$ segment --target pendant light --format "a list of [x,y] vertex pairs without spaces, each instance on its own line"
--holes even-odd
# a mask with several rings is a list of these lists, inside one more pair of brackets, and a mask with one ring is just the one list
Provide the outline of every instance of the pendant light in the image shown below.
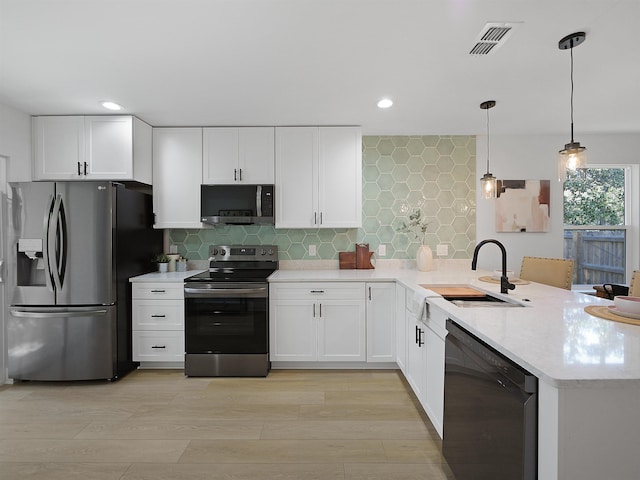
[[481,103],[480,108],[486,111],[487,121],[487,161],[486,159],[487,167],[487,171],[481,179],[481,194],[482,198],[487,199],[497,198],[497,180],[489,171],[489,158],[490,146],[489,123],[489,109],[494,107],[497,103],[493,100],[489,100]]
[[558,45],[559,49],[564,50],[569,49],[571,61],[571,99],[570,103],[571,113],[571,139],[570,143],[565,144],[564,149],[559,151],[558,168],[558,177],[560,181],[565,181],[567,170],[574,170],[586,167],[586,148],[580,145],[580,143],[574,141],[573,104],[574,85],[573,76],[573,48],[584,42],[586,35],[584,32],[577,32],[566,36],[559,41]]

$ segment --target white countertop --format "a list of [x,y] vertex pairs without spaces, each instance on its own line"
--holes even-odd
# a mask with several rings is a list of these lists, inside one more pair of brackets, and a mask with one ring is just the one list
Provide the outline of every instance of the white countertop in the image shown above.
[[[527,304],[522,308],[461,308],[441,298],[430,298],[430,302],[440,307],[465,328],[548,383],[558,387],[584,387],[640,386],[640,327],[592,317],[583,310],[586,305],[611,305],[609,300],[539,284],[533,283],[528,285],[519,285],[507,294],[509,298]],[[467,284],[501,297],[499,284],[480,281],[478,277],[492,274],[486,271],[471,271],[469,260],[449,268],[439,265],[438,270],[427,272],[405,269],[345,270],[279,270],[269,278],[269,282],[396,281],[414,291],[424,290],[419,284]]]
[[183,282],[184,279],[203,272],[205,270],[190,270],[183,272],[165,272],[167,273],[154,272],[132,277],[128,280],[132,283],[141,282],[153,283],[158,282],[162,283],[165,282]]

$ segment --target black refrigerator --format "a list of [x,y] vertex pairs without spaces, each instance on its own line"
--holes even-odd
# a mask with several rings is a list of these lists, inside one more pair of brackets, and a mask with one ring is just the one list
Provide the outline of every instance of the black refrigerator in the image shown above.
[[117,379],[138,366],[132,359],[131,296],[130,277],[153,270],[152,255],[163,250],[162,230],[153,230],[152,195],[112,182],[83,181],[79,182],[36,182],[11,184],[8,197],[9,297],[10,305],[7,326],[7,355],[8,377],[17,380],[59,381]]

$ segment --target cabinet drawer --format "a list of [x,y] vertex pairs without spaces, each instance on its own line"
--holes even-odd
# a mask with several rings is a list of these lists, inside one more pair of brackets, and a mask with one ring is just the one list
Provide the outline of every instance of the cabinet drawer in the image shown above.
[[133,299],[184,299],[184,283],[144,283],[138,282],[132,284],[132,295]]
[[334,300],[345,299],[364,299],[365,291],[365,284],[362,282],[325,282],[321,283],[282,283],[270,285],[270,297],[276,299],[303,300],[315,300],[330,299]]
[[137,299],[133,301],[133,330],[184,330],[184,300],[143,300]]
[[184,361],[184,331],[133,331],[133,361]]

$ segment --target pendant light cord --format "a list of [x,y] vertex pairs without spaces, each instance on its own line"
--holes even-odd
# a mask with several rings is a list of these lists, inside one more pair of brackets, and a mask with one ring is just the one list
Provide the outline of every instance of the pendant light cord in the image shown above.
[[489,108],[486,109],[486,114],[487,120],[486,118],[487,126],[487,173],[490,173],[489,168],[489,155],[490,149],[489,142],[490,144],[489,125]]
[[571,61],[570,72],[571,92],[570,101],[571,123],[571,143],[574,143],[574,116],[573,112],[574,108],[573,106],[574,88],[573,71],[574,73],[573,56],[573,46],[571,46],[570,51],[570,57]]

